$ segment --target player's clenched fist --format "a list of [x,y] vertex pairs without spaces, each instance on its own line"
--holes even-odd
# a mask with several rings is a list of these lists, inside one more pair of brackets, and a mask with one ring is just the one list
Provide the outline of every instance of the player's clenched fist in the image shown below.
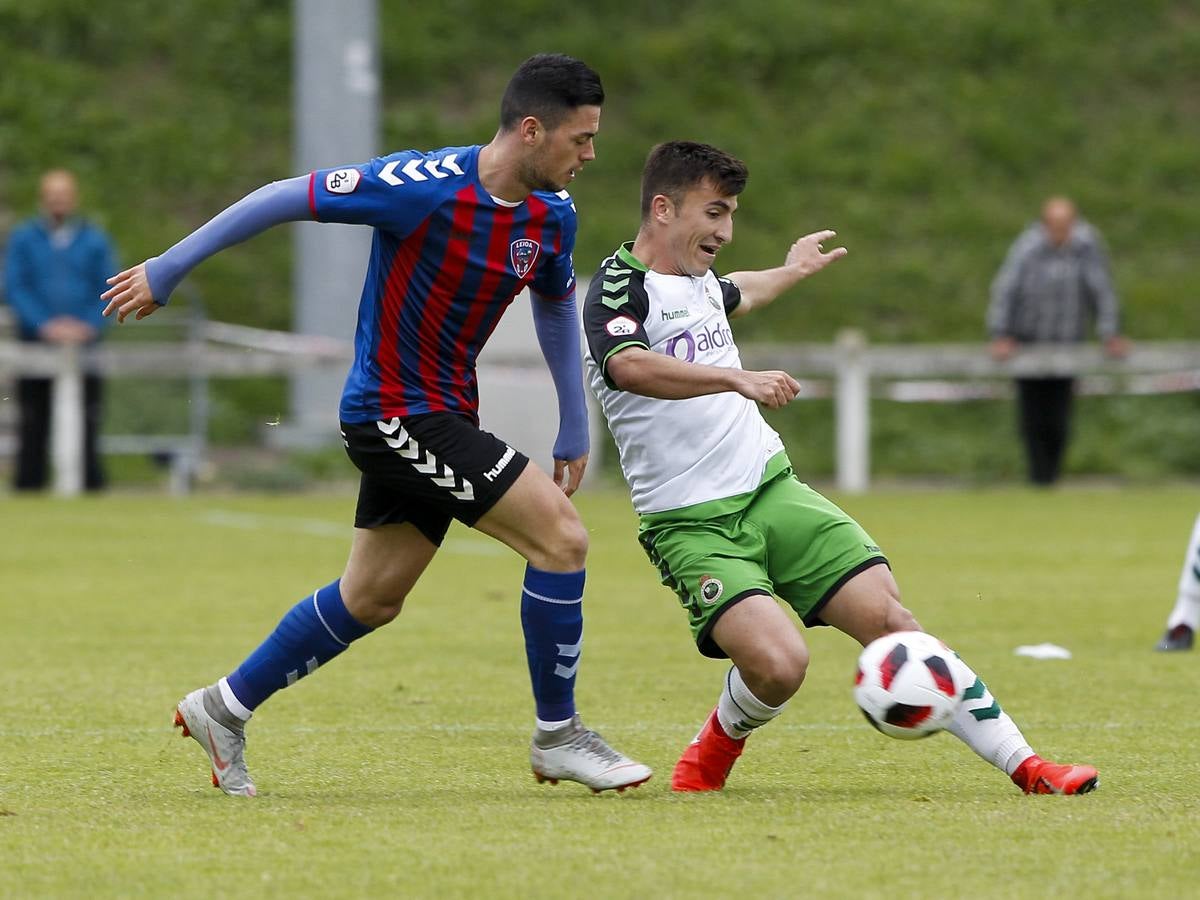
[[744,371],[739,394],[773,409],[784,406],[800,393],[800,383],[785,371]]

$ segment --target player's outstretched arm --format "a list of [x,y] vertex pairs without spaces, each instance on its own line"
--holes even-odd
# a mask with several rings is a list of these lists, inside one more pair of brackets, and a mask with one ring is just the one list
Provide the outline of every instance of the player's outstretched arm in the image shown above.
[[784,406],[799,394],[800,385],[791,375],[781,371],[750,371],[691,362],[651,351],[643,347],[630,346],[615,353],[606,363],[606,372],[614,384],[621,390],[659,399],[676,400],[732,391],[771,408]]
[[179,282],[199,263],[220,251],[243,241],[275,225],[290,221],[310,219],[308,191],[309,176],[299,176],[262,187],[238,201],[164,253],[107,279],[110,286],[99,298],[108,302],[103,312],[106,317],[116,313],[119,323],[132,313],[140,320],[164,305]]
[[553,450],[555,480],[569,497],[578,489],[586,468],[590,447],[587,409],[582,378],[582,364],[578,328],[578,317],[574,295],[555,301],[547,300],[531,290],[530,295],[536,334],[556,389],[559,409],[559,429]]
[[826,252],[820,247],[823,242],[836,236],[836,231],[824,230],[803,236],[793,243],[782,266],[771,269],[730,273],[726,277],[737,286],[741,294],[741,300],[731,313],[731,317],[738,317],[768,304],[800,280],[818,271],[847,254],[846,248],[842,246]]

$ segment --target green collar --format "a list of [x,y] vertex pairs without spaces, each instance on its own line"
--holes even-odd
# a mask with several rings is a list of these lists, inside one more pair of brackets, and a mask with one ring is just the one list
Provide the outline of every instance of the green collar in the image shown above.
[[634,269],[643,272],[648,272],[648,267],[636,258],[632,252],[633,241],[629,241],[621,245],[618,249],[616,254],[619,259]]

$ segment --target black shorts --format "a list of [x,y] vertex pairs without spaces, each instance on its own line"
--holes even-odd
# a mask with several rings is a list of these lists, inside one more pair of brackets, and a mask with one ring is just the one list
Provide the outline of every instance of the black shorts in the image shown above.
[[495,436],[478,428],[466,416],[450,413],[432,413],[368,423],[340,423],[348,456],[362,473],[354,526],[364,528],[410,522],[435,545],[440,545],[453,518],[471,527],[507,492],[530,460]]

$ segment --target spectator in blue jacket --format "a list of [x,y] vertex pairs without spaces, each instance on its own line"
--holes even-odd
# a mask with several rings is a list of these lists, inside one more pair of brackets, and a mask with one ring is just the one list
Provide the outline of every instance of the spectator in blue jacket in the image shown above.
[[[118,269],[110,239],[101,229],[78,215],[78,186],[74,174],[60,168],[43,174],[40,184],[41,213],[14,229],[7,248],[5,271],[5,293],[15,315],[20,340],[56,345],[89,344],[98,340],[105,322],[99,296],[106,288],[107,275]],[[25,377],[17,380],[20,414],[18,454],[13,485],[18,490],[36,490],[46,487],[52,383],[48,378]],[[102,384],[99,375],[88,373],[84,381],[85,411],[85,489],[100,490],[105,482],[96,442],[101,418]]]

